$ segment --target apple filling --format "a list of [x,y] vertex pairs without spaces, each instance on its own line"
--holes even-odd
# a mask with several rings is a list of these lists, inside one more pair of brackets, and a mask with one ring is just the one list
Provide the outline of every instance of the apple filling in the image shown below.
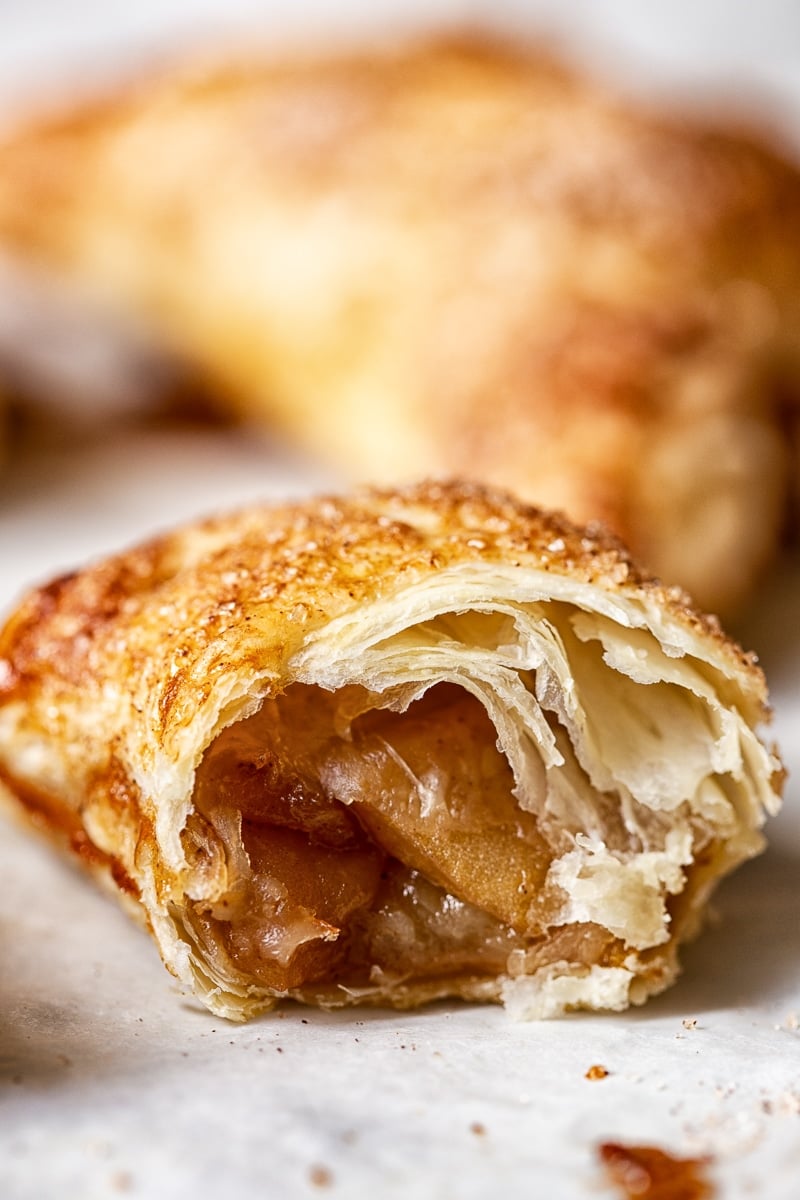
[[374,707],[382,699],[355,685],[332,692],[299,682],[263,704],[256,714],[225,729],[208,749],[197,773],[193,813],[183,838],[191,868],[191,931],[206,951],[267,988],[302,995],[305,988],[368,989],[406,980],[438,982],[495,978],[500,974],[528,973],[552,961],[619,963],[624,955],[624,945],[603,927],[587,921],[548,928],[545,880],[555,854],[533,814],[518,806],[510,764],[497,745],[497,732],[480,701],[458,685],[440,682],[401,712]]

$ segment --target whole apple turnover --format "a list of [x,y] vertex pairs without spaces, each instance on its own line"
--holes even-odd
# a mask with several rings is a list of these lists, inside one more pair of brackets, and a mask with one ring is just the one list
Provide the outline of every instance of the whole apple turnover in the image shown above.
[[656,116],[531,51],[465,37],[295,59],[202,63],[170,71],[9,137],[0,148],[0,245],[56,270],[151,325],[229,411],[276,427],[356,477],[394,481],[430,474],[462,474],[504,486],[581,521],[603,519],[660,577],[683,585],[710,611],[730,610],[744,599],[780,541],[791,474],[777,408],[800,387],[800,185],[797,172],[750,138]]
[[572,1008],[620,1009],[666,987],[676,976],[678,944],[696,930],[706,899],[719,878],[762,848],[762,819],[778,805],[781,765],[755,732],[767,713],[764,681],[758,667],[677,592],[644,577],[612,538],[474,485],[428,484],[247,511],[189,526],[30,593],[0,633],[0,787],[9,804],[66,844],[145,918],[168,968],[215,1012],[234,1020],[248,1017],[287,997],[325,1006],[365,1003],[410,1006],[438,997],[502,1001],[515,1016],[549,1016]]

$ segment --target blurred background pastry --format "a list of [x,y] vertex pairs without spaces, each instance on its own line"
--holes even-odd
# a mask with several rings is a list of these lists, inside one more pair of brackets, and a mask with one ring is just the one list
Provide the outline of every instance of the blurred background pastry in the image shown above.
[[584,521],[605,521],[665,580],[685,586],[706,609],[729,612],[741,605],[781,542],[794,472],[784,432],[800,382],[800,179],[792,166],[751,138],[680,118],[664,119],[534,51],[477,34],[458,38],[389,39],[349,52],[203,59],[144,73],[132,84],[9,135],[0,151],[0,240],[7,251],[74,284],[138,326],[183,364],[219,409],[279,431],[350,478],[389,480],[455,473],[497,483]]

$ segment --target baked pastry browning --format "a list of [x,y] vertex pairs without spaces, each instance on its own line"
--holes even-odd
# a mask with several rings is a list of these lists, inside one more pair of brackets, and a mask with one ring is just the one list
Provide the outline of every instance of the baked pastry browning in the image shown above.
[[722,612],[741,601],[776,548],[785,514],[789,468],[776,406],[800,381],[800,186],[796,172],[750,139],[655,117],[530,51],[462,38],[329,56],[203,66],[170,72],[9,139],[0,149],[0,243],[61,271],[153,325],[229,410],[284,430],[355,477],[388,480],[457,473],[498,484],[581,521],[604,519],[661,578],[686,586],[703,608]]
[[170,970],[215,1012],[241,1020],[287,996],[327,1006],[369,1002],[405,1007],[443,996],[502,1001],[518,1017],[550,1016],[572,1008],[620,1009],[666,987],[678,972],[677,945],[696,930],[709,891],[724,874],[761,849],[763,816],[777,807],[782,768],[754,731],[767,712],[764,681],[758,667],[679,594],[646,579],[611,538],[473,485],[426,485],[247,511],[186,528],[34,591],[0,634],[0,773],[9,802],[66,843],[144,917]]

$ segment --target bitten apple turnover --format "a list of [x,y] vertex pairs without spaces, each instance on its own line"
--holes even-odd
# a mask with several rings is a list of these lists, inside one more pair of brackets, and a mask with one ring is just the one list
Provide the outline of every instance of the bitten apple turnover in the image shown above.
[[707,896],[720,877],[761,849],[763,816],[776,808],[782,775],[779,760],[756,735],[767,710],[764,680],[757,666],[677,592],[647,579],[611,537],[470,484],[429,484],[245,511],[189,526],[33,591],[0,634],[0,776],[6,801],[73,849],[84,863],[107,879],[147,922],[168,968],[217,1014],[242,1020],[288,997],[325,1006],[365,1003],[410,1006],[438,997],[501,1001],[517,1017],[549,1016],[574,1008],[621,1009],[663,989],[676,976],[678,944],[696,930]]

